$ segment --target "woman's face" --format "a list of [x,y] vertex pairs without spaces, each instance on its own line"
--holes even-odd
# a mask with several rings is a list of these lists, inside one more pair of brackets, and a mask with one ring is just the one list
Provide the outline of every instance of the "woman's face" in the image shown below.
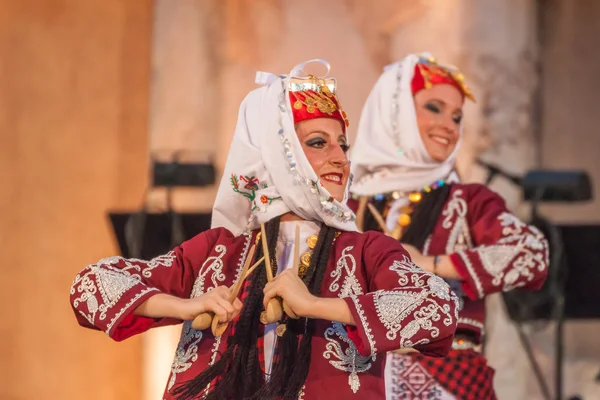
[[462,118],[463,97],[457,88],[449,84],[439,84],[425,90],[421,90],[414,95],[414,99],[418,128],[425,147],[431,158],[439,162],[445,161],[452,153],[455,148],[459,138],[460,132],[460,126]]
[[317,118],[300,122],[295,125],[296,131],[304,152],[310,164],[323,185],[336,200],[341,201],[343,200],[350,172],[347,154],[349,146],[341,124],[338,120],[330,118]]

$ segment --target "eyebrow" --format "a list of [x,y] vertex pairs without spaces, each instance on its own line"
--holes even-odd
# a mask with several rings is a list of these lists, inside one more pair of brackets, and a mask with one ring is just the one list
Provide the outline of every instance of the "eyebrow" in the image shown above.
[[[333,137],[334,135],[328,132],[318,129],[314,130],[313,130],[307,133],[307,136],[314,133],[320,133],[325,135],[329,138],[331,139],[332,135]],[[340,138],[343,138],[346,143],[347,141],[347,139],[345,134],[343,134],[338,137],[338,140],[340,140]]]
[[[433,98],[427,101],[434,101],[440,103],[441,103],[445,106],[448,106],[448,103],[441,99],[437,98]],[[452,112],[458,112],[462,115],[463,114],[462,107],[458,107]]]

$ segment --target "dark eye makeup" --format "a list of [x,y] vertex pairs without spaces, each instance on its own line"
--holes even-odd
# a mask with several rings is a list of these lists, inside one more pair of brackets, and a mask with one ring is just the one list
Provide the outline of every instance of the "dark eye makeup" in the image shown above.
[[[316,137],[305,141],[305,145],[306,145],[310,147],[321,149],[319,148],[324,148],[327,142],[327,141],[320,137]],[[350,148],[350,145],[346,143],[342,142],[341,141],[340,146],[344,153],[348,152]]]

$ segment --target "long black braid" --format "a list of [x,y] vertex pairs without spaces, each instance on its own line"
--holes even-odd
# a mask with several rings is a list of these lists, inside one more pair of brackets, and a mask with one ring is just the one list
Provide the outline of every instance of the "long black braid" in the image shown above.
[[[304,318],[296,320],[287,318],[286,322],[286,331],[279,340],[278,349],[279,353],[268,382],[260,391],[255,394],[254,399],[269,400],[277,398],[290,399],[297,399],[308,374],[311,358],[312,338],[315,332],[316,320]],[[320,230],[318,239],[311,258],[311,263],[303,280],[312,294],[316,296],[320,295],[330,253],[335,236],[335,229],[324,225]],[[298,335],[303,336],[298,346]]]
[[[315,327],[315,320],[303,318],[297,320],[286,319],[286,331],[280,339],[278,347],[279,353],[268,382],[264,384],[263,373],[260,367],[257,344],[260,316],[263,300],[263,289],[267,281],[265,268],[257,268],[251,276],[248,292],[239,318],[235,326],[235,334],[228,339],[228,347],[217,362],[189,381],[176,388],[174,392],[178,400],[189,400],[201,398],[206,400],[237,399],[270,399],[281,398],[288,399],[297,398],[307,377],[311,358],[311,345]],[[319,295],[327,266],[330,251],[335,235],[335,229],[323,225],[313,253],[310,266],[303,280],[312,294]],[[267,240],[270,255],[274,258],[279,230],[280,218],[275,218],[265,224]],[[256,259],[262,258],[262,248],[258,246]],[[207,387],[216,378],[220,379],[206,392]],[[298,346],[298,335],[303,336]]]

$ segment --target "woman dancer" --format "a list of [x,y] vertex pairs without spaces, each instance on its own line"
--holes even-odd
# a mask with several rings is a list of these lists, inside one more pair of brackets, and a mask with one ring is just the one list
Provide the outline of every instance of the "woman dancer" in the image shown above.
[[493,371],[478,351],[484,331],[485,310],[484,300],[487,295],[516,288],[539,289],[547,276],[548,246],[542,234],[535,228],[524,223],[508,211],[501,197],[486,187],[478,184],[461,184],[455,170],[455,155],[460,142],[464,99],[474,99],[461,74],[456,69],[440,65],[429,55],[419,56],[413,54],[388,67],[378,80],[363,109],[352,159],[352,170],[354,178],[352,207],[357,210],[357,224],[362,231],[378,230],[401,242],[418,266],[447,280],[461,300],[457,332],[450,353],[446,358],[431,358],[417,352],[389,354],[386,366],[387,399],[459,399],[486,400],[495,398],[492,381]]
[[347,399],[385,399],[383,372],[386,351],[410,347],[430,356],[445,356],[449,350],[456,325],[457,299],[443,280],[416,267],[398,242],[377,232],[357,233],[353,214],[347,207],[349,168],[347,157],[346,117],[337,98],[335,80],[303,74],[303,63],[286,76],[258,73],[257,82],[266,85],[251,92],[241,104],[236,130],[213,211],[213,228],[180,245],[169,253],[149,261],[111,257],[86,267],[76,278],[71,290],[71,300],[80,325],[105,331],[113,339],[122,340],[156,326],[185,322],[164,399]]

